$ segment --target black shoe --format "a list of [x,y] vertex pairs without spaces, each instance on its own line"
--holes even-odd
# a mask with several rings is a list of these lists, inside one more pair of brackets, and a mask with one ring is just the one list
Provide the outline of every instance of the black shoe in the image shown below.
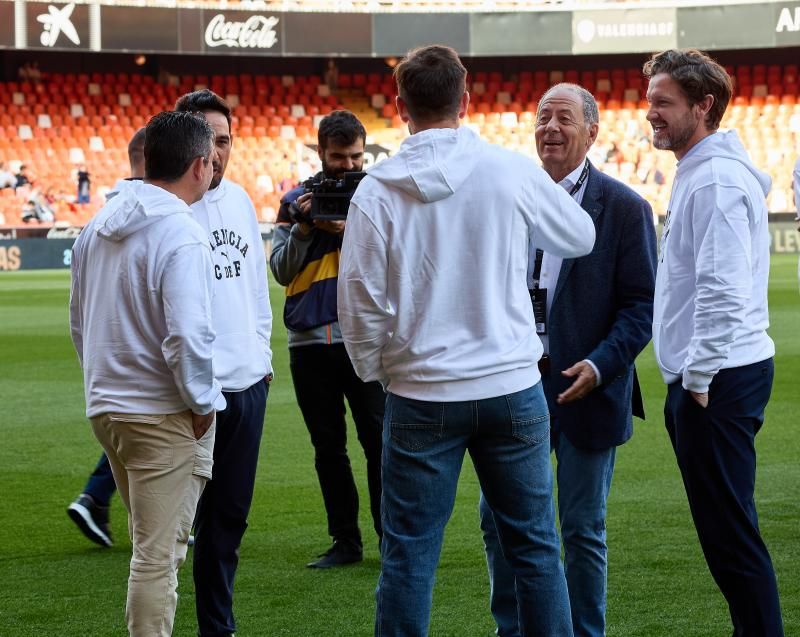
[[363,552],[360,544],[350,540],[334,540],[332,547],[327,551],[319,556],[319,559],[306,565],[306,567],[324,569],[359,562],[363,560]]
[[67,512],[70,517],[88,539],[104,547],[111,547],[113,543],[109,523],[109,507],[98,506],[89,494],[81,494],[74,502],[69,505]]

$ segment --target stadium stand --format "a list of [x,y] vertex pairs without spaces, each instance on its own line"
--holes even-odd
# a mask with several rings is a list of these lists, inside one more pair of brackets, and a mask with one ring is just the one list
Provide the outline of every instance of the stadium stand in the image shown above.
[[[33,182],[33,189],[0,190],[0,213],[9,227],[22,224],[22,212],[31,198],[44,198],[53,210],[57,221],[80,226],[102,205],[106,191],[127,172],[127,140],[154,113],[171,107],[179,95],[206,85],[235,105],[234,132],[238,149],[229,168],[229,175],[248,189],[262,221],[273,221],[281,195],[301,177],[311,174],[316,168],[316,123],[333,108],[346,107],[360,116],[370,134],[369,142],[394,151],[407,133],[394,110],[395,85],[389,73],[340,73],[335,96],[317,76],[235,74],[174,76],[163,85],[147,74],[95,73],[91,74],[45,74],[41,82],[0,82],[0,158],[15,168],[25,163]],[[470,77],[471,109],[467,121],[487,139],[535,157],[534,134],[536,103],[548,86],[560,81],[580,83],[595,94],[601,107],[602,131],[590,156],[605,171],[629,184],[649,200],[658,215],[666,212],[674,167],[671,154],[653,151],[646,115],[645,84],[637,67],[594,70],[523,71],[508,75],[497,72],[477,72]],[[798,101],[798,66],[754,64],[728,68],[736,82],[736,95],[723,121],[723,127],[737,127],[756,165],[773,175],[773,189],[769,199],[770,211],[783,212],[792,207],[791,174],[800,132],[800,105]],[[92,178],[92,201],[86,206],[75,206],[76,167],[86,163]]]

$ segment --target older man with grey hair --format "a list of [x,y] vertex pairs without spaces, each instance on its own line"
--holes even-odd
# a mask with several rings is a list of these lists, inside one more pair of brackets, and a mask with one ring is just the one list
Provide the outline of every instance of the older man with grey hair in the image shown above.
[[[558,508],[574,634],[578,637],[603,637],[605,630],[607,554],[605,526],[606,506],[614,465],[616,448],[632,436],[632,416],[645,417],[633,361],[650,339],[656,264],[656,240],[650,205],[628,187],[598,171],[586,157],[597,136],[599,123],[597,102],[588,90],[573,84],[559,84],[546,91],[539,104],[535,132],[537,150],[545,171],[583,207],[595,223],[596,241],[590,255],[565,259],[531,245],[528,283],[539,335],[545,351],[539,365],[551,418],[551,445],[557,460]],[[494,516],[482,499],[481,515],[491,579],[491,607],[501,636],[519,637],[514,578],[500,550]]]

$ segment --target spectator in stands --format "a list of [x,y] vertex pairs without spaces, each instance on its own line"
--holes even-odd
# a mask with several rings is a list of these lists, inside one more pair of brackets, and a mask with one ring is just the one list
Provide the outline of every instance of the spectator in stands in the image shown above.
[[338,88],[338,79],[339,73],[337,65],[334,58],[328,59],[325,71],[323,75],[323,81],[329,88],[331,93],[335,94]]
[[15,188],[17,180],[15,175],[8,170],[6,166],[5,162],[0,162],[0,189],[9,188]]
[[[656,265],[656,238],[650,205],[626,185],[599,172],[586,156],[599,131],[598,103],[588,91],[574,84],[557,84],[544,94],[538,105],[535,133],[537,151],[545,171],[587,211],[594,221],[596,238],[592,254],[567,261],[531,245],[528,283],[544,352],[539,364],[544,391],[551,415],[551,445],[557,460],[558,508],[573,626],[575,637],[602,637],[605,633],[607,574],[606,505],[614,468],[616,448],[632,436],[632,415],[644,418],[643,402],[634,365],[635,358],[650,340]],[[491,583],[491,608],[502,637],[520,637],[514,576],[500,549],[494,517],[482,497],[481,512]]]
[[51,223],[56,219],[53,210],[45,198],[42,192],[37,187],[31,187],[28,193],[26,204],[22,212],[21,218],[24,223],[35,221],[39,223]]
[[[107,455],[103,453],[79,496],[68,506],[67,513],[86,537],[101,546],[108,547],[113,546],[109,515],[110,502],[116,487]],[[141,181],[145,174],[145,165],[144,150],[146,128],[140,128],[132,137],[128,146],[128,154],[130,166],[130,177],[117,183],[108,195],[109,200],[127,187],[129,181]]]
[[[204,232],[192,218],[189,206],[201,198],[210,184],[216,159],[213,130],[205,120],[195,115],[169,112],[156,115],[148,123],[145,149],[146,173],[144,183],[134,183],[108,201],[79,236],[73,248],[70,311],[71,333],[83,370],[88,414],[94,433],[105,449],[130,520],[129,525],[133,545],[126,610],[127,627],[132,637],[171,636],[177,601],[177,570],[184,560],[195,507],[206,482],[211,476],[215,413],[226,405],[211,362],[214,331],[211,324],[212,270],[210,249]],[[142,285],[109,285],[111,281],[140,281]]]
[[529,239],[553,255],[571,259],[589,253],[595,238],[591,217],[532,160],[484,142],[469,128],[458,125],[467,112],[466,71],[454,50],[439,45],[412,50],[394,70],[399,92],[396,109],[411,133],[395,155],[377,164],[361,183],[352,200],[342,251],[338,296],[342,335],[358,375],[365,381],[380,381],[387,389],[382,477],[384,530],[375,633],[384,637],[428,634],[434,579],[446,523],[451,513],[464,454],[469,451],[487,502],[495,517],[503,551],[514,573],[522,634],[566,637],[573,634],[555,519],[549,451],[549,416],[536,362],[542,354],[526,282]]
[[214,173],[208,191],[190,210],[202,228],[212,249],[212,262],[208,266],[215,279],[211,321],[216,335],[214,357],[215,374],[221,383],[227,407],[217,413],[218,428],[213,457],[214,474],[199,502],[196,515],[193,565],[199,637],[234,635],[236,628],[233,610],[233,591],[241,544],[252,500],[267,399],[272,374],[270,342],[272,322],[264,249],[253,203],[242,187],[224,177],[233,144],[231,107],[208,88],[183,95],[176,103],[176,110],[203,113],[215,133],[216,156],[213,165]]
[[708,567],[727,601],[736,637],[778,637],[783,635],[778,589],[770,555],[760,533],[754,498],[756,468],[755,435],[761,428],[773,381],[774,343],[768,335],[767,293],[770,257],[766,199],[771,179],[753,166],[735,130],[717,131],[731,96],[732,82],[724,68],[697,50],[670,50],[654,55],[643,67],[649,80],[647,117],[653,128],[654,147],[673,152],[679,163],[672,190],[670,207],[662,235],[655,296],[653,332],[656,359],[668,388],[665,410],[666,425],[682,476],[691,512]]
[[28,176],[26,172],[26,166],[23,164],[21,164],[17,173],[15,176],[16,180],[15,187],[14,185],[15,190],[22,187],[30,185],[31,181]]
[[90,203],[90,196],[91,182],[89,173],[85,165],[81,165],[77,172],[77,197],[76,202],[80,205]]
[[[362,381],[357,377],[343,344],[337,317],[336,291],[339,257],[346,221],[310,221],[311,195],[300,186],[283,196],[274,232],[270,266],[276,281],[287,287],[284,320],[287,328],[291,371],[296,397],[315,451],[315,466],[327,515],[328,534],[334,539],[331,548],[307,565],[313,568],[328,568],[361,561],[363,553],[362,538],[358,522],[359,498],[346,448],[345,397],[348,402],[367,463],[367,479],[373,526],[380,539],[382,533],[380,507],[381,437],[385,395],[379,383]],[[349,111],[334,111],[321,120],[318,135],[318,151],[323,169],[313,179],[341,178],[344,173],[362,170],[366,132],[360,121]]]

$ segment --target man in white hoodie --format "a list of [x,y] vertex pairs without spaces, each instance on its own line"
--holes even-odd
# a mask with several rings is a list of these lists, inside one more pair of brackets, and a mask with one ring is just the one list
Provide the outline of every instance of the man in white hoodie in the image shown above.
[[204,119],[192,114],[166,112],[153,117],[147,127],[145,147],[146,174],[144,182],[129,182],[86,226],[73,247],[70,310],[71,335],[83,369],[88,418],[110,462],[119,492],[129,514],[129,527],[133,545],[126,610],[129,635],[136,637],[171,636],[177,600],[177,570],[184,560],[195,507],[206,481],[211,477],[215,411],[226,408],[221,386],[214,376],[212,353],[211,299],[213,294],[210,250],[202,230],[192,218],[189,206],[203,197],[213,176],[214,132]]
[[383,637],[427,635],[436,567],[465,452],[469,450],[484,495],[494,515],[502,548],[516,577],[521,632],[527,636],[572,636],[570,613],[555,521],[549,448],[549,418],[537,363],[542,354],[526,280],[530,240],[561,257],[580,257],[591,250],[596,232],[590,216],[532,160],[484,142],[470,129],[458,126],[470,102],[465,87],[466,71],[452,48],[434,45],[411,51],[394,70],[399,89],[398,111],[412,133],[396,155],[377,165],[361,183],[352,200],[343,244],[338,287],[338,308],[342,335],[357,374],[365,381],[380,381],[388,391],[383,431],[382,570],[378,586],[375,634]]
[[[113,546],[109,515],[111,499],[116,488],[112,471],[107,456],[103,453],[79,496],[68,506],[67,513],[87,538],[103,547]],[[128,145],[128,154],[131,172],[129,178],[118,181],[106,198],[111,199],[127,186],[129,182],[143,180],[145,172],[144,149],[146,128],[142,127],[135,132]]]
[[769,242],[766,199],[771,179],[753,166],[735,131],[717,132],[732,93],[731,79],[722,66],[697,50],[669,50],[653,56],[643,67],[649,82],[647,95],[654,147],[672,151],[679,161],[661,241],[655,293],[653,340],[657,361],[668,390],[665,408],[665,421],[681,472],[692,515],[708,567],[728,603],[736,637],[780,637],[783,633],[778,591],[770,555],[760,535],[754,497],[756,462],[754,439],[762,424],[772,385],[774,345],[768,334],[767,292],[769,269]]
[[227,407],[217,413],[217,433],[214,448],[214,474],[197,506],[193,563],[199,637],[222,637],[234,634],[233,591],[241,541],[245,532],[252,499],[270,381],[272,377],[270,340],[272,320],[266,270],[266,259],[255,210],[249,197],[242,187],[224,178],[232,147],[231,110],[228,104],[212,91],[204,89],[183,95],[176,103],[176,111],[202,112],[215,132],[215,153],[213,178],[205,195],[191,207],[192,216],[202,227],[211,250],[209,274],[213,276],[215,295],[212,307],[212,323],[216,336],[214,347],[215,374],[221,383]]

